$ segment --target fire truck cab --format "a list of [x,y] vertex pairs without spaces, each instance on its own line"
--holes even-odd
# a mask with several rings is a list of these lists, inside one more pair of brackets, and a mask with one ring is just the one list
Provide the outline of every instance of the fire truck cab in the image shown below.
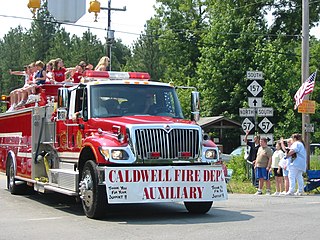
[[[35,191],[43,193],[53,191],[72,196],[80,197],[85,214],[90,218],[100,218],[104,216],[106,208],[111,204],[159,202],[183,202],[189,212],[204,213],[210,210],[213,201],[228,199],[222,166],[218,164],[219,154],[217,146],[211,141],[204,139],[202,129],[193,121],[183,119],[183,115],[175,89],[171,84],[150,81],[147,73],[104,72],[86,71],[81,84],[76,85],[46,84],[40,86],[38,101],[20,109],[0,114],[0,170],[7,174],[7,186],[11,193],[18,194],[22,183],[31,185]],[[192,95],[192,109],[195,119],[199,114],[199,93],[194,91]]]

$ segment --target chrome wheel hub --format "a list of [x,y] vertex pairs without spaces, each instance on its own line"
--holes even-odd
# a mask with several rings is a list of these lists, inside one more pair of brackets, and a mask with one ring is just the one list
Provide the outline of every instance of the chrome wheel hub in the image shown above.
[[79,183],[80,187],[79,186],[80,193],[80,197],[85,205],[87,207],[91,207],[93,203],[93,183],[91,175],[89,171],[86,171],[82,181]]

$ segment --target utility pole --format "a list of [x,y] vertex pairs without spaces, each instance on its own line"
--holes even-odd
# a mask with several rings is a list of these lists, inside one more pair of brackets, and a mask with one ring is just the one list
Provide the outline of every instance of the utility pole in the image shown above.
[[111,72],[112,61],[111,63],[112,51],[112,45],[114,41],[114,30],[111,30],[111,11],[126,11],[126,7],[121,8],[123,9],[115,8],[111,8],[111,0],[108,0],[108,6],[107,8],[101,7],[102,10],[107,10],[108,12],[108,20],[107,37],[107,42],[106,47],[107,57],[108,55],[110,60],[109,65],[109,69]]
[[[302,85],[307,78],[308,78],[309,74],[309,0],[302,0],[302,48],[301,69],[301,83]],[[310,133],[306,131],[306,125],[310,125],[310,115],[308,114],[302,113],[302,137],[304,141],[306,149],[307,155],[307,169],[310,169]],[[305,98],[305,99],[309,100],[309,96],[308,94]]]

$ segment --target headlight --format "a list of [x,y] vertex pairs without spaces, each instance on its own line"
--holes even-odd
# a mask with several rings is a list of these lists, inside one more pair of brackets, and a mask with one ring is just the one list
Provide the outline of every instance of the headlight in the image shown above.
[[109,160],[110,157],[109,150],[102,147],[99,148],[99,149],[102,156],[107,160]]
[[217,158],[217,154],[216,150],[212,149],[207,149],[209,150],[206,150],[205,154],[205,158],[208,159],[213,159]]
[[111,158],[115,160],[125,160],[129,159],[129,156],[126,151],[122,150],[111,150]]

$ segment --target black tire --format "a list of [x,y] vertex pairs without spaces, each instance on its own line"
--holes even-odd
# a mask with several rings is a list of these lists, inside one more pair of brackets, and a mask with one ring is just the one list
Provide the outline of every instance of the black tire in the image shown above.
[[211,201],[207,202],[184,202],[184,204],[189,213],[196,214],[204,214],[208,212],[211,209],[212,205],[213,202]]
[[104,217],[106,209],[107,203],[106,194],[106,190],[105,186],[98,186],[98,175],[96,167],[96,163],[89,159],[85,164],[81,173],[80,190],[80,196],[83,208],[85,213],[88,218],[96,219],[100,219]]
[[11,194],[19,194],[18,187],[16,183],[15,174],[15,169],[13,160],[10,156],[8,159],[7,177],[7,188]]

